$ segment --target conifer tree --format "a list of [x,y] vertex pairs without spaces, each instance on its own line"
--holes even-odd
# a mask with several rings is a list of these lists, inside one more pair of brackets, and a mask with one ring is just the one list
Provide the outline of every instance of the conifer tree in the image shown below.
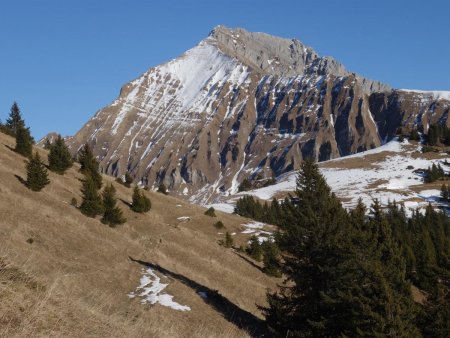
[[247,254],[255,260],[257,261],[261,261],[263,253],[263,250],[257,236],[253,235],[252,234],[249,241],[249,245],[246,250]]
[[85,215],[89,217],[94,217],[103,213],[103,208],[102,199],[98,191],[97,184],[88,172],[82,182],[82,190],[81,188],[82,196],[82,201],[80,207],[80,211]]
[[131,209],[135,212],[141,213],[148,212],[151,208],[151,203],[150,199],[143,194],[138,187],[135,187],[133,192]]
[[227,248],[231,248],[233,246],[233,242],[234,242],[232,237],[230,233],[227,231],[225,235],[225,242],[224,240],[223,245]]
[[280,254],[279,249],[276,244],[270,241],[266,241],[261,245],[263,253],[263,261],[264,265],[263,272],[271,276],[277,277],[281,277],[281,264],[279,256]]
[[92,150],[88,144],[86,143],[80,151],[78,156],[78,160],[81,165],[81,172],[86,175],[90,175],[98,190],[102,185],[102,178],[99,172],[99,164],[93,154]]
[[47,170],[41,160],[38,151],[29,161],[26,168],[27,173],[27,177],[26,184],[28,188],[34,191],[39,191],[43,189],[46,185],[50,183]]
[[129,172],[127,171],[125,174],[125,180],[124,184],[127,188],[131,187],[131,185],[133,182],[133,178]]
[[[405,280],[404,265],[384,220],[379,215],[381,211],[376,208],[380,222],[367,224],[364,213],[365,209],[361,202],[355,212],[348,215],[330,189],[314,163],[306,161],[302,164],[297,181],[297,205],[289,207],[293,216],[285,219],[278,241],[281,247],[284,261],[282,269],[287,278],[279,293],[268,294],[269,307],[264,309],[268,326],[281,336],[320,337],[388,336],[405,337],[417,337],[417,331],[412,322],[414,315],[413,307],[408,296],[408,285]],[[394,268],[397,263],[398,271]]]
[[49,165],[49,169],[61,175],[63,175],[67,169],[69,169],[72,165],[72,158],[67,146],[66,145],[63,138],[59,134],[54,143],[50,146],[50,150],[48,156]]
[[17,131],[21,128],[25,128],[25,123],[21,116],[20,110],[17,103],[15,102],[14,102],[11,108],[9,117],[8,118],[4,126],[6,132],[10,135],[14,137],[16,136]]
[[108,224],[112,227],[119,224],[123,224],[126,220],[123,216],[122,211],[116,206],[117,200],[115,194],[116,190],[112,184],[105,187],[102,194],[104,211],[103,216],[101,221],[106,224]]
[[158,188],[157,192],[162,193],[166,195],[168,194],[167,191],[167,189],[164,183],[162,181]]
[[31,136],[29,129],[21,125],[20,124],[17,128],[15,133],[16,141],[15,151],[23,156],[27,157],[31,157],[32,155],[32,145],[33,139]]

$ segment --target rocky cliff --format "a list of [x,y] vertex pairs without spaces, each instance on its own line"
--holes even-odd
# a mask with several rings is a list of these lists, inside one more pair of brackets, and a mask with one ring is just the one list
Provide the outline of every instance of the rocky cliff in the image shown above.
[[322,161],[377,147],[391,139],[400,125],[407,128],[420,125],[426,128],[429,123],[448,123],[450,96],[446,93],[436,93],[398,90],[347,71],[343,65],[330,57],[321,57],[311,48],[294,39],[284,39],[261,33],[255,33],[218,26],[198,45],[172,61],[150,69],[141,76],[123,87],[118,98],[110,105],[100,110],[69,142],[74,154],[84,142],[89,142],[101,162],[102,172],[118,176],[128,171],[139,181],[155,189],[162,181],[172,193],[183,195],[198,203],[211,203],[218,195],[234,193],[243,179],[250,177],[272,177],[298,168],[303,159],[312,158]]

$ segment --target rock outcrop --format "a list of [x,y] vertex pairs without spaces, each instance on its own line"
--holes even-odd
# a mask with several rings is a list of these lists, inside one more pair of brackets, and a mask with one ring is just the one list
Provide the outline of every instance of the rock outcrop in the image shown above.
[[395,90],[386,85],[347,71],[343,65],[330,57],[319,57],[315,51],[295,39],[282,39],[262,33],[255,33],[218,26],[198,45],[172,61],[150,69],[137,79],[123,86],[119,96],[112,104],[102,109],[68,142],[74,154],[85,141],[92,146],[101,163],[102,172],[118,176],[128,171],[141,183],[155,189],[162,181],[173,192],[199,203],[212,202],[218,195],[236,192],[241,181],[251,176],[272,177],[298,168],[303,159],[310,158],[322,161],[377,147],[394,137],[399,126],[410,128],[436,122],[447,123],[450,104],[447,94]]

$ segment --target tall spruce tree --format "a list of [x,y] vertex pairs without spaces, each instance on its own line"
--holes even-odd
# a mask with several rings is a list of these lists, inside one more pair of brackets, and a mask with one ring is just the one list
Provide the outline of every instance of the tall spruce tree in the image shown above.
[[79,152],[78,156],[78,160],[81,165],[81,169],[80,169],[83,174],[91,176],[92,179],[98,189],[100,189],[102,185],[102,178],[99,172],[99,164],[97,160],[94,156],[92,150],[88,144],[86,143]]
[[104,211],[103,213],[102,222],[109,225],[113,227],[119,224],[123,224],[126,220],[123,216],[122,211],[116,206],[117,200],[115,194],[116,190],[112,184],[105,187],[102,194]]
[[135,187],[133,192],[131,209],[135,212],[139,213],[143,213],[149,211],[151,208],[151,203],[150,199],[145,196],[138,187]]
[[80,207],[80,211],[85,215],[89,217],[94,217],[103,213],[103,206],[102,199],[99,193],[97,184],[88,172],[82,182],[82,190],[81,188],[82,196],[82,201]]
[[32,146],[33,140],[30,133],[29,128],[25,128],[24,126],[19,125],[17,128],[15,135],[16,141],[15,151],[23,156],[27,157],[31,157],[32,155]]
[[39,191],[43,189],[46,185],[50,183],[47,170],[41,160],[38,152],[36,152],[34,156],[30,159],[26,167],[27,175],[26,185],[30,189],[34,191]]
[[14,102],[11,108],[9,117],[8,118],[4,126],[4,130],[10,135],[14,137],[15,137],[17,132],[19,128],[25,128],[25,123],[21,116],[20,110],[18,104]]
[[49,169],[61,175],[63,175],[67,169],[69,169],[73,164],[71,155],[61,135],[58,136],[54,143],[50,145],[50,150],[48,155]]
[[[348,215],[330,189],[314,163],[306,161],[302,164],[297,181],[297,205],[289,207],[290,216],[285,219],[278,241],[284,258],[283,272],[287,277],[285,284],[281,286],[280,292],[268,295],[269,307],[264,309],[268,325],[279,335],[291,337],[351,337],[374,336],[416,337],[418,333],[412,322],[414,311],[408,311],[408,306],[414,307],[408,297],[408,284],[405,280],[402,260],[383,222],[368,223],[365,216],[365,207],[361,202],[355,211]],[[394,269],[395,263],[399,268],[399,272]],[[397,296],[397,288],[401,294]]]

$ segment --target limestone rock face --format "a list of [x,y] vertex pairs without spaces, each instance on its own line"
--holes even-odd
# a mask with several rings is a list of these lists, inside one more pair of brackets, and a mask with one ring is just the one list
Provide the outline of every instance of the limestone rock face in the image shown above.
[[198,45],[172,61],[150,69],[138,78],[123,86],[119,96],[112,104],[100,110],[68,143],[74,154],[86,141],[92,146],[101,163],[102,172],[118,176],[128,171],[139,181],[154,189],[162,182],[174,193],[199,203],[211,203],[220,194],[234,193],[243,179],[258,175],[269,178],[298,168],[303,159],[312,158],[322,161],[377,147],[393,138],[398,127],[426,126],[437,121],[448,123],[450,94],[440,93],[394,90],[388,86],[347,71],[343,65],[330,57],[319,57],[313,49],[294,39],[282,39],[262,33],[255,33],[218,26]]

